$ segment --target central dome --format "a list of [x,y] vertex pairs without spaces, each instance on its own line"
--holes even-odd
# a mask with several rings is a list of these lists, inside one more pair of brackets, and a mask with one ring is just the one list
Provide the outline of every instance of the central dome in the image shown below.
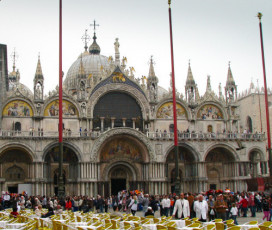
[[94,33],[93,41],[92,45],[89,48],[89,52],[87,51],[87,47],[85,47],[85,52],[80,55],[77,60],[73,63],[69,69],[65,80],[64,81],[64,87],[67,89],[71,89],[76,87],[77,83],[77,78],[79,73],[81,62],[82,60],[82,63],[87,79],[98,76],[102,69],[106,71],[110,69],[110,65],[109,58],[105,56],[100,54],[100,48],[98,44],[96,42],[96,36]]

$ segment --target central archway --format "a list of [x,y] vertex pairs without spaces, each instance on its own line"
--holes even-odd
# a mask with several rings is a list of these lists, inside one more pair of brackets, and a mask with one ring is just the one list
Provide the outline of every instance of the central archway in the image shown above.
[[130,190],[141,189],[145,187],[144,178],[145,172],[144,168],[149,161],[149,153],[145,144],[136,137],[129,135],[121,134],[111,136],[104,141],[99,150],[100,174],[101,175],[100,182],[103,186],[98,187],[98,193],[106,195],[115,194],[122,190]]
[[133,181],[133,177],[135,177],[135,172],[134,172],[125,164],[117,164],[110,169],[108,174],[110,186],[110,190],[109,193],[113,195],[117,195],[119,191],[125,190],[129,190],[130,189],[130,185],[129,182],[132,181]]

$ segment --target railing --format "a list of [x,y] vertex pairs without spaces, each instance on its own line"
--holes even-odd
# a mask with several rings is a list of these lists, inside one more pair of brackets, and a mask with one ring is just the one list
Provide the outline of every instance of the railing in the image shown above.
[[[1,130],[0,133],[0,137],[11,137],[9,138],[16,137],[29,137],[29,138],[34,137],[49,138],[47,137],[53,138],[57,138],[59,134],[59,132],[57,131],[23,131],[5,130]],[[79,132],[65,130],[64,132],[63,130],[63,138],[71,138],[84,137],[82,138],[90,137],[95,139],[95,138],[99,137],[101,133],[96,131],[90,132],[85,131]]]
[[[240,140],[260,140],[260,141],[265,139],[265,134],[254,134],[234,133],[199,133],[194,132],[190,133],[178,133],[178,139],[180,140],[193,139],[204,140],[209,139],[207,140],[214,139],[218,139],[235,140],[239,139]],[[160,132],[147,132],[147,137],[151,139],[159,139],[161,140],[174,139],[174,133]]]
[[[264,133],[253,134],[235,133],[200,133],[193,132],[189,133],[178,133],[178,140],[219,140],[244,140],[261,141],[265,140],[266,137]],[[57,131],[24,131],[4,130],[0,130],[0,137],[13,138],[19,137],[32,138],[32,137],[39,138],[57,138],[59,134]],[[63,138],[90,138],[95,139],[99,137],[103,133],[99,131],[86,131],[78,132],[65,130],[63,133]],[[146,132],[145,134],[149,139],[166,140],[174,140],[174,133],[170,132],[171,133],[165,132]]]

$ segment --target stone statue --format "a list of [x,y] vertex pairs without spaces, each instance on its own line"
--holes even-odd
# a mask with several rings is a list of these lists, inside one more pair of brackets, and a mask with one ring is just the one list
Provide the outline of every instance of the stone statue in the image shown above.
[[115,53],[119,53],[119,49],[120,45],[117,37],[114,44],[115,48]]

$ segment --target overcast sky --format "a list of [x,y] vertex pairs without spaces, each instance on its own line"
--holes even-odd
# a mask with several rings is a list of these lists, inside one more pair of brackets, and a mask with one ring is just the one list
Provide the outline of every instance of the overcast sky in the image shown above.
[[[261,86],[263,81],[258,20],[256,16],[259,11],[263,13],[263,28],[268,87],[271,87],[272,73],[272,0],[172,0],[172,14],[176,81],[177,89],[184,94],[184,88],[188,67],[188,60],[190,59],[193,74],[202,95],[205,91],[207,74],[211,76],[212,88],[217,94],[219,81],[224,87],[226,82],[228,63],[230,60],[234,78],[238,87],[238,92],[247,89],[252,79],[255,84],[258,78]],[[65,74],[84,48],[81,38],[86,28],[91,38],[94,30],[89,26],[95,19],[99,25],[97,31],[98,43],[101,48],[101,54],[108,56],[114,56],[114,38],[119,37],[121,57],[126,56],[128,60],[128,66],[134,66],[137,78],[148,74],[148,63],[150,56],[154,55],[156,76],[160,79],[158,84],[168,89],[170,80],[169,76],[171,69],[168,11],[167,0],[63,0],[63,70]],[[38,52],[41,56],[41,62],[45,80],[45,93],[52,89],[58,84],[58,24],[59,0],[1,0],[0,5],[0,43],[8,45],[9,61],[9,71],[12,70],[11,54],[14,48],[18,54],[16,66],[21,72],[21,82],[25,84],[33,91],[33,80],[37,64]]]

